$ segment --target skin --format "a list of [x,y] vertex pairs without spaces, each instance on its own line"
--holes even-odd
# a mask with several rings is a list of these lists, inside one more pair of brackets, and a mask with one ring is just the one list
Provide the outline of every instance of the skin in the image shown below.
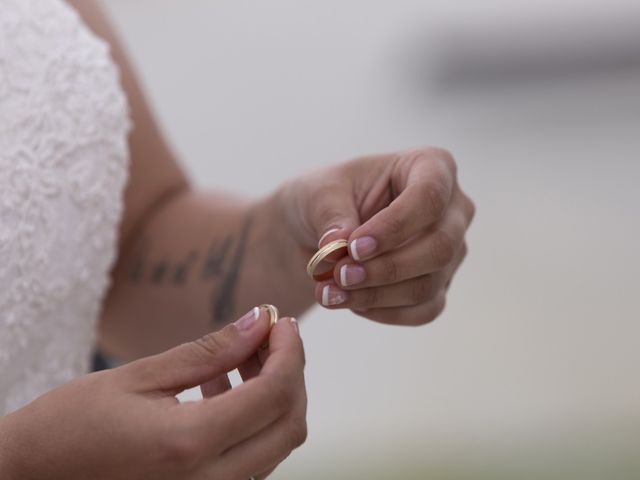
[[[247,329],[233,323],[219,331],[160,354],[142,359],[116,369],[87,375],[50,392],[15,413],[0,419],[1,478],[26,480],[33,479],[183,479],[187,480],[263,478],[306,439],[306,398],[303,372],[304,360],[303,348],[295,323],[288,318],[281,319],[270,332],[267,311],[262,312]],[[202,384],[238,367],[245,382],[233,390],[221,385],[209,390],[204,401],[180,404],[174,396],[184,389]],[[257,358],[256,352],[268,337],[269,345]]]
[[[95,32],[109,42],[130,102],[134,129],[130,138],[131,165],[112,287],[105,302],[100,325],[100,345],[108,353],[134,362],[111,371],[89,375],[51,392],[0,421],[0,470],[5,478],[149,478],[184,479],[265,477],[306,435],[302,345],[290,321],[281,322],[271,332],[269,351],[256,354],[267,335],[267,326],[261,319],[248,334],[226,324],[258,304],[271,302],[288,314],[300,315],[317,301],[328,308],[347,308],[366,319],[396,325],[422,325],[435,319],[444,307],[446,290],[466,253],[465,234],[474,214],[474,205],[459,186],[455,162],[447,150],[427,148],[398,153],[367,156],[321,169],[285,183],[266,198],[254,201],[193,189],[156,125],[127,58],[107,22],[90,0],[70,2]],[[350,240],[349,254],[337,262],[333,280],[315,283],[306,276],[305,265],[318,246],[342,237]],[[173,396],[185,387],[200,385],[206,398],[202,404],[178,405]],[[226,373],[239,365],[246,383],[231,391]],[[357,284],[343,285],[355,270],[362,281]],[[365,255],[366,238],[375,241],[376,248]]]

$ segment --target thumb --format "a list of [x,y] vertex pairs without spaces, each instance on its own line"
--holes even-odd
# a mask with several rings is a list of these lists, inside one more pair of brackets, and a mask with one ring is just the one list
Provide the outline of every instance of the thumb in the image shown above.
[[232,370],[244,362],[258,350],[268,336],[270,325],[269,313],[264,309],[256,307],[235,322],[216,332],[210,333],[194,341],[183,344],[160,354],[139,360],[127,365],[136,377],[137,384],[148,390],[180,391],[200,385],[217,376]]
[[309,222],[318,243],[319,248],[337,239],[348,239],[350,235],[360,224],[359,214],[353,198],[353,190],[347,185],[341,184],[334,186],[329,186],[322,188],[311,202],[311,207],[309,211]]

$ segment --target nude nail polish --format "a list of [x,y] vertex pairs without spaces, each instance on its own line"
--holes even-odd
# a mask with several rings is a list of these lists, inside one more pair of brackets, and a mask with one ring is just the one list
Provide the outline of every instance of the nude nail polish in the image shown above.
[[352,258],[357,261],[360,261],[372,255],[375,251],[377,247],[377,241],[373,237],[369,236],[365,236],[352,241],[350,245],[350,249]]
[[238,329],[244,331],[248,330],[255,324],[258,319],[260,315],[260,310],[258,307],[254,307],[252,310],[247,313],[242,317],[234,322],[234,323]]
[[322,291],[322,305],[327,307],[339,305],[345,303],[347,299],[347,293],[332,285],[326,285]]
[[344,264],[340,269],[340,284],[343,286],[351,286],[356,285],[361,283],[365,280],[366,274],[365,270],[361,265],[351,264]]

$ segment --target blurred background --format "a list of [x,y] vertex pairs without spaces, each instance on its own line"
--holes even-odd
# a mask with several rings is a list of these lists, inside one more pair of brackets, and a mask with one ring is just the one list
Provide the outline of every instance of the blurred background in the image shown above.
[[451,289],[447,310],[434,324],[418,329],[391,328],[367,322],[347,312],[327,312],[316,306],[301,322],[308,357],[309,439],[271,478],[278,479],[640,479],[640,257],[640,1],[457,1],[273,0],[266,2],[239,0],[103,0],[104,5],[122,36],[166,133],[197,185],[261,196],[284,180],[316,166],[361,155],[430,144],[449,148],[459,161],[461,183],[478,205],[478,213],[469,235],[470,254]]

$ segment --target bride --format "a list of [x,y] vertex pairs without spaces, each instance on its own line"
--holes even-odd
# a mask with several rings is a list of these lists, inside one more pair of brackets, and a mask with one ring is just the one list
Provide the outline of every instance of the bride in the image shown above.
[[[193,189],[160,134],[122,49],[94,3],[86,0],[3,0],[0,4],[0,416],[0,470],[2,479],[150,479],[264,478],[306,438],[306,402],[303,347],[294,318],[283,318],[270,330],[268,311],[254,306],[270,302],[291,315],[300,315],[316,302],[329,309],[345,308],[366,319],[395,325],[419,325],[433,320],[444,308],[446,290],[466,251],[464,238],[475,209],[459,186],[454,161],[448,151],[432,148],[362,157],[286,182],[266,198],[251,201]],[[314,282],[306,276],[305,265],[316,249],[338,239],[348,239],[348,253],[335,264],[332,277]],[[111,370],[88,374],[90,354],[96,342],[107,352],[130,363]],[[193,386],[201,386],[204,401],[179,404],[174,395]],[[226,373],[238,367],[245,383],[231,390]]]

